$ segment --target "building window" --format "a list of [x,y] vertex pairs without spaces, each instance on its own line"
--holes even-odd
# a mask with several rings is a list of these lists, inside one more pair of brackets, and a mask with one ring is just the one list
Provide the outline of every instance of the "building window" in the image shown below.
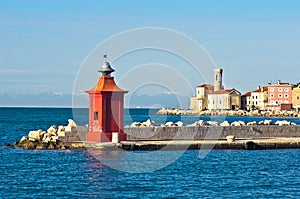
[[274,104],[274,100],[271,100],[270,103],[273,104]]
[[278,92],[282,92],[284,90],[282,88],[278,88]]
[[284,92],[288,92],[289,90],[289,88],[285,88],[284,91]]
[[270,94],[270,98],[274,98],[274,94]]
[[278,97],[281,98],[283,97],[282,94],[278,94]]
[[284,97],[287,98],[290,96],[288,94],[284,94]]
[[98,112],[94,112],[94,120],[98,120]]
[[300,98],[299,96],[297,96],[297,100],[299,100]]
[[256,99],[258,99],[258,96],[256,96]]
[[273,92],[274,92],[274,88],[270,88],[270,91]]
[[279,100],[279,103],[282,104],[282,100]]

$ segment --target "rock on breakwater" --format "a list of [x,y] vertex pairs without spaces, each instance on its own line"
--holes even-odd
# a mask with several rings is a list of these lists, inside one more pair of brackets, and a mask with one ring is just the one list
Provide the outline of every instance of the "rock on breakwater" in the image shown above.
[[60,125],[58,129],[55,125],[50,126],[47,131],[42,130],[42,129],[34,131],[30,131],[27,136],[23,136],[20,140],[14,143],[14,147],[18,148],[22,148],[27,150],[31,150],[35,149],[40,150],[44,150],[48,149],[48,150],[69,148],[71,146],[65,145],[65,143],[58,138],[60,137],[64,137],[67,132],[71,132],[73,127],[77,127],[77,126],[73,120],[69,119],[68,121],[68,125],[64,126]]

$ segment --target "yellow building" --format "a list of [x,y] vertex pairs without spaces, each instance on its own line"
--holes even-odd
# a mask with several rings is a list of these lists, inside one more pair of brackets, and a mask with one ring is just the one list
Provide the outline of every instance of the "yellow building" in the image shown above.
[[293,88],[292,93],[292,102],[293,108],[298,110],[299,112],[300,106],[300,82],[298,85]]

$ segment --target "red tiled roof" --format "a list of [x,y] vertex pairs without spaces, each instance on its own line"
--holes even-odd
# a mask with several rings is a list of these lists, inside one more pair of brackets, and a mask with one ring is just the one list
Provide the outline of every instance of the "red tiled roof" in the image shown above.
[[211,88],[215,87],[214,86],[210,84],[203,84],[199,86],[196,87],[198,87]]
[[225,90],[221,90],[213,92],[207,93],[210,94],[223,94],[231,92],[231,91],[235,89],[227,89]]
[[268,91],[268,87],[266,86],[264,86],[263,89],[263,91]]
[[120,92],[127,93],[128,91],[123,90],[119,88],[116,84],[114,80],[114,77],[106,76],[100,76],[97,85],[93,88],[90,90],[84,92],[89,93],[106,92]]
[[242,94],[242,98],[244,96],[247,96],[245,97],[251,96],[251,92],[248,92],[243,95]]

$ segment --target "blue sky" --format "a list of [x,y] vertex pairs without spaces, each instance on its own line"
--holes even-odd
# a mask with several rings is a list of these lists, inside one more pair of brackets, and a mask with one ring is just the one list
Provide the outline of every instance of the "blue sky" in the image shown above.
[[[199,0],[191,1],[165,0],[139,1],[130,0],[126,1],[70,1],[72,0],[62,1],[55,0],[47,1],[30,0],[22,1],[9,0],[5,1],[0,0],[0,93],[11,91],[28,94],[48,91],[55,92],[72,93],[73,83],[80,65],[92,49],[101,42],[113,35],[132,28],[153,27],[169,28],[183,33],[194,39],[206,49],[216,64],[224,69],[224,81],[225,87],[234,87],[243,92],[256,89],[257,85],[264,85],[271,81],[275,82],[279,79],[293,83],[299,82],[300,50],[300,1],[283,1],[270,0],[260,1],[256,0],[248,1],[229,0],[225,1],[213,0],[203,1]],[[198,83],[193,80],[193,86],[204,83],[201,79]]]

